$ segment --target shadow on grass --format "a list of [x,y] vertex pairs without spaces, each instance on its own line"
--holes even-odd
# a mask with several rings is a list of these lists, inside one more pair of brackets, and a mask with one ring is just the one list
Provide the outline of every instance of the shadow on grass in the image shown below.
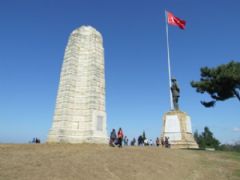
[[187,150],[200,151],[207,151],[205,149],[201,148],[182,148],[183,150]]

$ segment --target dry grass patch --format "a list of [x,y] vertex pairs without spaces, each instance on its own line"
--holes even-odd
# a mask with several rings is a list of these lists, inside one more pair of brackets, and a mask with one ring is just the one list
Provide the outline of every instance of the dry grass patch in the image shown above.
[[95,145],[83,144],[79,145],[65,144],[35,144],[13,145],[1,145],[0,146],[0,180],[14,180],[36,180],[40,179],[49,180],[73,179],[88,180],[109,180],[157,180],[162,179],[169,180],[180,179],[187,180],[216,179],[220,180],[233,179],[239,179],[240,156],[237,154],[222,152],[212,152],[188,150],[178,150],[153,147],[139,147],[113,148],[103,145]]

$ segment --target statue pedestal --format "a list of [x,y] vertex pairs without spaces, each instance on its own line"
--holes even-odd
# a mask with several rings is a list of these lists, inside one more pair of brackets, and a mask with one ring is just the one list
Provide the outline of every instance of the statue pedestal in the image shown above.
[[161,138],[169,137],[169,141],[171,145],[171,148],[198,148],[198,146],[196,142],[193,137],[191,125],[191,118],[184,112],[173,110],[175,111],[171,111],[164,114],[163,119],[163,127],[161,135]]

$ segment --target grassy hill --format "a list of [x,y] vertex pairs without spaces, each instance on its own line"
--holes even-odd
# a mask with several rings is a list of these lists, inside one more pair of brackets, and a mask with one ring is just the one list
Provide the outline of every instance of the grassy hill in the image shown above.
[[69,180],[75,179],[82,180],[176,180],[200,180],[204,179],[213,180],[240,179],[240,154],[227,152],[215,152],[192,150],[180,150],[151,147],[135,147],[113,148],[103,145],[95,145],[83,144],[79,145],[63,144],[34,144],[12,145],[0,144],[0,179],[3,180],[49,180]]

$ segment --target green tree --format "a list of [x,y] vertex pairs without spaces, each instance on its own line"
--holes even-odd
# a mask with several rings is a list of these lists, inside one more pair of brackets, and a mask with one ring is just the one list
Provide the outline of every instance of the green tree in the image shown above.
[[208,127],[206,127],[204,128],[204,132],[201,132],[203,133],[199,135],[197,131],[195,131],[194,136],[194,137],[200,148],[213,148],[218,149],[219,147],[220,141],[215,138],[214,138],[213,134]]
[[197,143],[198,143],[199,134],[197,130],[194,132],[194,138]]
[[192,81],[191,84],[192,87],[195,88],[198,93],[207,93],[211,96],[212,100],[208,101],[209,102],[203,101],[200,102],[206,107],[212,107],[215,105],[216,101],[222,101],[236,97],[240,102],[240,93],[239,95],[240,89],[240,63],[238,62],[231,61],[231,62],[219,66],[215,68],[212,68],[204,67],[200,69],[201,73],[201,77],[200,81]]
[[144,130],[142,136],[144,141],[146,138],[145,131]]

